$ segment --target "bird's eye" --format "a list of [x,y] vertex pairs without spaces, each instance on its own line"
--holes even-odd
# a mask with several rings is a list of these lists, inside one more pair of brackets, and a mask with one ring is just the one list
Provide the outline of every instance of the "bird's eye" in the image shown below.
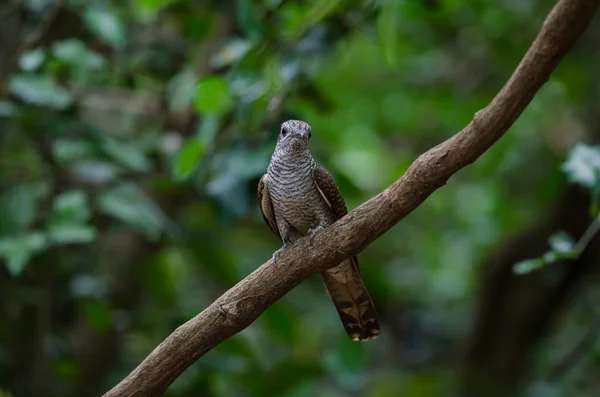
[[312,135],[310,131],[309,131],[308,135],[308,139],[310,140]]
[[287,133],[288,132],[286,127],[282,127],[281,132],[282,137],[285,137]]

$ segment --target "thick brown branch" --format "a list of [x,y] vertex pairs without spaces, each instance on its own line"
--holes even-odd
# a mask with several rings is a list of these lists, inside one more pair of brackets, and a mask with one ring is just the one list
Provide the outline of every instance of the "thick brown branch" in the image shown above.
[[310,248],[307,239],[298,240],[279,256],[277,267],[268,261],[224,294],[198,315],[178,328],[168,337],[128,376],[104,396],[160,396],[172,382],[197,359],[224,340],[239,332],[256,320],[261,313],[311,274],[333,266],[349,256],[359,252],[416,208],[431,194],[459,170],[474,161],[502,136],[523,111],[540,88],[548,79],[559,62],[586,28],[599,4],[599,0],[560,0],[550,13],[537,37],[507,83],[487,107],[476,113],[472,122],[456,135],[420,156],[400,179],[380,194],[363,204],[331,226],[320,232]]

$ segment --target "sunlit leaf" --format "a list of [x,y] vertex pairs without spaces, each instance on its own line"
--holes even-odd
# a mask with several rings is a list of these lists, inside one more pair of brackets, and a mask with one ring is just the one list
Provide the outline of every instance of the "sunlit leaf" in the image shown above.
[[87,160],[83,160],[72,165],[71,169],[77,177],[89,183],[98,184],[104,184],[113,180],[120,173],[119,168],[112,164],[107,162]]
[[513,272],[520,275],[529,273],[535,270],[540,269],[546,265],[546,263],[541,257],[536,259],[530,259],[518,262],[513,266]]
[[43,198],[47,197],[50,192],[50,186],[45,180],[38,182],[21,184],[12,189],[5,192],[0,201],[0,231],[7,233],[13,233],[22,231],[38,219],[39,203]]
[[72,38],[57,42],[52,45],[52,55],[74,67],[79,68],[99,69],[106,64],[105,58],[101,55],[88,49],[84,43],[77,39]]
[[49,75],[21,74],[17,74],[12,76],[9,82],[9,88],[12,93],[27,103],[48,107],[60,110],[65,109],[70,106],[72,99],[70,92],[58,85]]
[[37,70],[41,66],[44,61],[46,57],[45,50],[38,48],[33,50],[25,52],[19,59],[19,66],[23,71],[30,72]]
[[576,257],[577,253],[575,249],[575,241],[573,237],[563,232],[554,233],[548,240],[548,244],[550,245],[550,250],[544,253],[541,257],[537,258],[524,260],[517,263],[513,266],[513,272],[516,274],[526,274],[565,259],[570,259]]
[[71,162],[86,157],[90,156],[95,152],[92,146],[89,142],[82,140],[78,140],[58,139],[52,142],[52,151],[56,160],[62,163]]
[[71,190],[62,193],[54,199],[53,208],[55,215],[62,221],[85,221],[89,219],[90,215],[90,211],[86,194],[80,190]]
[[570,151],[568,160],[563,164],[562,169],[565,173],[571,182],[579,184],[588,188],[592,188],[600,183],[600,147],[594,147],[583,144],[577,144]]
[[32,256],[44,250],[47,246],[47,240],[45,235],[42,232],[36,231],[31,232],[14,237],[6,237],[0,238],[0,255],[6,262],[7,268],[10,274],[14,276],[20,275]]
[[134,0],[133,3],[137,12],[142,19],[148,21],[152,19],[160,10],[169,4],[178,1],[176,0]]
[[561,253],[571,253],[575,245],[575,241],[573,237],[564,232],[559,232],[552,235],[549,239],[549,244],[551,248],[554,252]]
[[127,41],[125,24],[122,18],[115,12],[108,9],[97,7],[89,7],[83,14],[84,20],[91,31],[98,37],[117,49],[123,49],[125,46]]
[[86,243],[92,242],[96,237],[96,232],[93,226],[76,223],[60,223],[55,225],[51,225],[48,229],[48,237],[51,243],[60,245],[61,244]]
[[222,114],[229,110],[233,104],[233,99],[230,94],[226,81],[221,76],[211,76],[204,79],[197,84],[195,90],[193,102],[195,108],[199,113],[214,114]]
[[193,70],[186,69],[175,75],[169,80],[167,90],[169,107],[175,111],[180,111],[189,106],[191,101],[193,98],[195,90],[195,84],[197,79]]
[[186,142],[180,150],[175,159],[174,163],[173,172],[176,178],[180,179],[184,179],[190,176],[195,170],[199,164],[206,147],[198,138],[194,137]]
[[134,145],[129,143],[122,142],[112,139],[103,140],[102,149],[115,160],[130,169],[140,172],[145,172],[150,170],[151,166],[150,160],[145,155],[145,154]]

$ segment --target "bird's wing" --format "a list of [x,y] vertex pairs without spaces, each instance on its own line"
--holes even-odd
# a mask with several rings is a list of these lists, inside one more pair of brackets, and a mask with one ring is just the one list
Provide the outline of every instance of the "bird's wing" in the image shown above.
[[266,174],[261,177],[258,185],[258,189],[257,196],[260,209],[266,224],[281,241],[281,238],[276,221],[275,215],[272,202],[270,196],[268,188],[268,183],[266,180]]
[[313,173],[313,178],[320,193],[329,206],[331,207],[335,216],[336,220],[346,215],[348,212],[344,199],[334,179],[324,167],[317,163]]
[[[321,277],[335,305],[346,332],[354,341],[361,341],[378,338],[380,332],[380,326],[374,306],[361,275],[357,257],[352,256],[337,266],[321,273]],[[334,179],[323,166],[318,163],[313,173],[313,177],[320,194],[332,209],[336,219],[339,219],[348,213],[344,199]]]

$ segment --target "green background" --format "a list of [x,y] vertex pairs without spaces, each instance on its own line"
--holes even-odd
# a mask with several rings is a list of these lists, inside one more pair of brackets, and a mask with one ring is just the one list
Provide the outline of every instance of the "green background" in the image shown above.
[[[267,167],[281,121],[296,117],[312,124],[311,152],[333,174],[351,210],[397,180],[420,154],[458,132],[493,98],[518,64],[552,6],[552,1],[366,0],[257,1],[147,0],[66,1],[48,26],[42,26],[55,1],[31,0],[0,5],[0,96],[0,396],[98,396],[119,382],[164,338],[265,261],[280,244],[262,221],[256,200],[256,185]],[[376,342],[354,343],[348,339],[318,277],[312,277],[270,308],[250,327],[217,347],[189,368],[168,390],[166,396],[439,396],[456,394],[477,384],[481,396],[515,389],[527,396],[594,396],[600,394],[600,342],[590,344],[565,377],[545,382],[548,373],[597,320],[600,304],[592,267],[579,277],[590,282],[554,303],[557,314],[523,345],[504,348],[469,365],[469,353],[476,343],[485,293],[490,285],[498,285],[499,294],[512,294],[514,282],[526,293],[503,299],[505,312],[487,314],[513,320],[495,328],[509,346],[531,303],[559,283],[568,272],[558,265],[521,277],[488,271],[503,254],[515,262],[544,254],[548,237],[564,228],[576,238],[591,221],[586,192],[569,184],[569,178],[581,182],[592,168],[590,187],[598,186],[599,150],[584,146],[566,176],[560,167],[576,142],[596,143],[600,135],[598,104],[600,97],[600,26],[597,18],[508,133],[475,163],[458,173],[414,212],[359,254],[363,274],[382,321],[382,335]],[[562,201],[572,211],[582,211],[580,228],[544,223]],[[484,330],[480,350],[500,344]],[[523,233],[538,242],[523,249],[512,243],[523,239]],[[503,367],[504,354],[515,359],[514,373]],[[32,47],[19,48],[36,32],[41,35]]]

